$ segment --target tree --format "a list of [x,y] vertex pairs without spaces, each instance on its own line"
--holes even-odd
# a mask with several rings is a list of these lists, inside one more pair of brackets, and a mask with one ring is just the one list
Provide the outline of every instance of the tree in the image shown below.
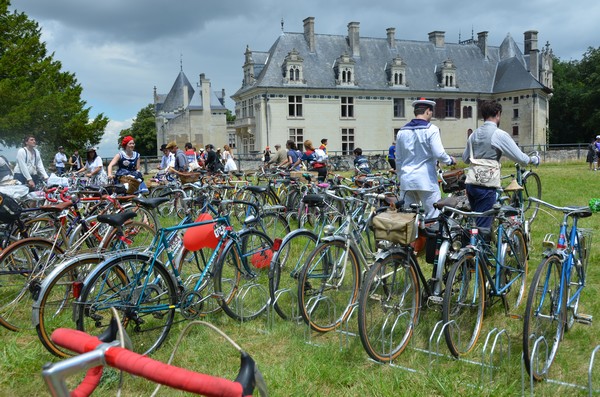
[[103,114],[99,114],[91,121],[89,115],[89,108],[85,108],[86,102],[81,99],[82,89],[73,73],[63,72],[61,63],[53,59],[54,54],[48,55],[45,44],[41,40],[41,30],[38,24],[19,11],[9,12],[10,1],[4,0],[0,4],[0,143],[6,146],[19,147],[25,135],[30,134],[34,135],[40,144],[41,152],[46,159],[50,158],[55,152],[59,142],[68,152],[86,145],[97,145],[101,139],[108,120]]
[[155,113],[154,106],[151,103],[139,111],[130,128],[121,130],[119,136],[119,141],[121,141],[124,136],[131,135],[135,140],[135,150],[143,156],[156,156],[157,151]]

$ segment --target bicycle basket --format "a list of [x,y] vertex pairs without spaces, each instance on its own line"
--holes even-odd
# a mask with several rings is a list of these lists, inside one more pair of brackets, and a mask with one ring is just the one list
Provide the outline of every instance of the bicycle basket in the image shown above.
[[182,184],[191,183],[197,182],[199,179],[201,175],[201,173],[197,172],[190,172],[188,173],[182,173],[178,174],[180,180]]
[[393,210],[387,210],[377,215],[372,218],[372,227],[376,240],[386,240],[395,243],[407,245],[415,241],[417,234],[417,222],[415,213],[411,213],[397,212]]
[[0,192],[0,223],[9,223],[13,222],[19,218],[22,211],[20,204],[12,197]]
[[134,177],[130,175],[120,176],[119,182],[124,185],[127,186],[127,194],[131,195],[135,193],[139,188],[141,181],[138,180]]

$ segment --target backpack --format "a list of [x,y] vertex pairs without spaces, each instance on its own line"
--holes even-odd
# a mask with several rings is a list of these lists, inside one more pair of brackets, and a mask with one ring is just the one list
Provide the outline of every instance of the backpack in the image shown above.
[[19,218],[22,211],[22,209],[18,202],[13,198],[5,194],[0,192],[0,223],[9,223],[13,222]]
[[314,151],[316,159],[315,161],[319,163],[324,163],[327,161],[328,157],[327,153],[322,149],[318,148]]

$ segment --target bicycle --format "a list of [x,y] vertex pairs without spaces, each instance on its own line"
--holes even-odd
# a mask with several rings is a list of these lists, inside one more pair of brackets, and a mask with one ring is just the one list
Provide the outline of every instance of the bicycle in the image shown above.
[[[570,330],[575,321],[591,324],[593,316],[579,313],[579,305],[582,292],[586,285],[586,277],[591,241],[591,234],[589,230],[578,228],[579,219],[591,216],[593,211],[588,207],[556,206],[530,196],[529,201],[563,213],[563,217],[559,229],[558,239],[555,244],[554,235],[548,234],[544,239],[543,245],[545,249],[544,256],[533,277],[528,295],[523,328],[523,357],[527,371],[538,382],[546,377],[558,351],[559,345],[566,331]],[[571,224],[569,230],[569,218],[571,218]]]
[[334,172],[335,171],[348,171],[351,169],[351,165],[349,161],[345,158],[341,156],[331,156],[328,160],[328,164]]
[[339,233],[323,238],[308,257],[298,276],[298,300],[300,313],[304,321],[314,330],[320,332],[327,332],[335,329],[343,323],[349,316],[353,305],[357,301],[362,275],[373,261],[377,250],[374,237],[368,226],[370,222],[372,203],[363,198],[353,197],[340,197],[326,190],[325,194],[332,199],[344,203],[346,216]]
[[[523,298],[528,268],[528,258],[526,241],[518,218],[519,210],[509,206],[501,206],[497,204],[492,209],[484,212],[467,212],[452,208],[444,208],[469,220],[470,244],[460,250],[448,275],[442,309],[445,340],[452,355],[459,358],[473,350],[483,325],[484,308],[490,307],[496,299],[503,301],[506,316],[517,317],[515,311]],[[485,228],[476,228],[475,217],[495,216],[498,220],[498,225],[495,231]]]
[[[442,211],[437,219],[424,219],[421,208],[413,206],[410,211],[416,213],[415,224],[419,226],[414,228],[417,233],[412,237],[424,237],[428,240],[425,247],[418,248],[418,242],[407,245],[392,243],[388,241],[381,241],[379,245],[381,249],[363,280],[358,301],[358,326],[360,339],[365,350],[372,359],[381,362],[389,362],[395,359],[403,352],[410,341],[414,329],[417,325],[421,310],[430,307],[442,309],[445,282],[453,262],[451,257],[466,237],[460,225],[444,207],[459,207],[459,198],[451,197],[439,201],[434,206]],[[425,261],[432,264],[431,277],[427,280],[416,256],[415,248],[426,250]],[[429,226],[435,221],[437,227]]]
[[[176,389],[208,396],[251,396],[257,387],[262,397],[267,395],[263,377],[251,356],[232,342],[240,353],[241,361],[240,369],[234,381],[199,373],[157,361],[133,352],[121,346],[127,336],[123,335],[118,340],[119,330],[115,325],[117,321],[112,321],[110,330],[98,338],[79,331],[65,328],[58,329],[51,335],[56,344],[79,355],[56,363],[49,363],[43,366],[42,376],[52,397],[85,396],[92,394],[101,381],[103,367],[107,365],[122,371],[142,377],[156,383]],[[87,369],[85,377],[74,391],[70,392],[66,381],[67,377]]]
[[[528,200],[529,196],[540,200],[542,196],[542,188],[540,176],[533,170],[533,165],[530,165],[525,171],[519,163],[515,163],[516,173],[502,178],[512,178],[516,181],[517,186],[512,188],[504,187],[504,191],[512,191],[509,203],[513,207],[521,209],[521,214],[524,221],[528,221],[524,228],[528,231],[530,226],[535,219],[539,210],[539,203]],[[528,156],[538,156],[538,151],[528,153]]]
[[[84,282],[83,290],[75,306],[75,320],[78,329],[85,331],[102,331],[107,327],[109,308],[114,307],[123,314],[123,324],[132,330],[131,336],[135,350],[148,354],[158,348],[166,338],[173,323],[176,309],[186,319],[193,319],[201,315],[204,303],[209,299],[216,299],[227,315],[239,321],[246,321],[256,318],[266,310],[268,303],[268,267],[271,260],[273,244],[269,236],[251,227],[237,233],[229,226],[228,216],[220,216],[214,219],[160,229],[147,252],[130,251],[106,260],[90,273]],[[167,237],[169,233],[201,225],[196,241],[206,241],[211,251],[209,259],[203,258],[198,260],[200,274],[194,275],[195,283],[188,289],[170,251]],[[214,290],[207,297],[201,294],[212,278]],[[167,265],[163,265],[159,258],[163,252],[167,252]]]

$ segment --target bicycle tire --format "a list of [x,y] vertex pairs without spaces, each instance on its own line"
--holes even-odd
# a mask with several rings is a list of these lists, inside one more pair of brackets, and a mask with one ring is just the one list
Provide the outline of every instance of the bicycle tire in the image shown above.
[[485,296],[486,291],[483,271],[480,264],[476,263],[476,258],[472,252],[466,252],[458,259],[449,272],[444,295],[442,313],[443,323],[445,324],[444,331],[445,340],[452,355],[458,357],[465,355],[473,349],[479,337],[483,323]]
[[32,321],[42,345],[51,353],[59,357],[71,357],[74,353],[54,343],[51,338],[52,332],[59,328],[76,328],[73,316],[74,304],[78,297],[80,291],[83,286],[83,282],[91,270],[97,266],[103,260],[103,256],[99,254],[92,254],[69,259],[58,265],[44,281],[41,287],[39,297],[33,306]]
[[104,262],[86,278],[80,298],[77,303],[76,316],[77,329],[93,335],[99,335],[109,326],[112,315],[110,308],[114,307],[120,314],[122,323],[130,338],[133,346],[132,350],[142,354],[149,354],[158,348],[165,340],[172,325],[178,300],[176,287],[169,271],[159,262],[155,260],[150,273],[148,271],[153,259],[149,255],[130,252],[117,257],[113,257]]
[[345,241],[339,240],[330,240],[319,244],[310,255],[306,263],[301,270],[298,281],[298,291],[299,311],[304,321],[314,330],[320,332],[326,332],[334,330],[348,318],[352,305],[357,301],[360,282],[360,267],[357,255],[351,246],[347,246]]
[[[529,291],[523,326],[523,358],[527,372],[537,381],[543,380],[546,376],[558,350],[559,345],[563,335],[566,318],[566,291],[559,297],[562,267],[562,260],[556,253],[543,259],[533,277]],[[545,344],[538,351],[542,353],[537,355],[535,362],[531,361],[535,343],[542,336],[547,344],[547,350],[543,348]],[[559,304],[561,308],[557,315],[557,311]],[[545,351],[549,353],[541,357]]]
[[501,271],[500,286],[498,287],[502,288],[515,279],[502,296],[507,312],[511,314],[518,315],[517,310],[521,303],[524,296],[528,270],[527,250],[525,238],[523,231],[519,228],[512,228],[507,234],[508,241],[504,242],[502,246],[504,253],[504,262]]
[[540,203],[536,202],[531,202],[527,199],[530,197],[541,199],[542,193],[542,189],[541,180],[538,174],[534,172],[528,172],[524,177],[522,181],[523,191],[522,190],[524,205],[524,209],[525,219],[528,220],[530,225],[532,224],[536,217],[539,210]]
[[0,283],[2,290],[0,297],[0,316],[3,320],[3,325],[12,331],[19,331],[33,328],[31,320],[31,308],[39,293],[41,282],[47,274],[51,272],[56,260],[64,252],[59,247],[55,246],[53,241],[47,240],[42,238],[32,237],[15,242],[4,249],[0,255]]
[[311,231],[304,229],[297,229],[284,238],[278,250],[274,253],[271,265],[269,277],[269,290],[272,306],[276,313],[284,320],[294,320],[299,318],[298,308],[297,287],[297,281],[301,270],[309,254],[313,251],[317,244],[318,240],[318,236]]
[[272,251],[273,242],[265,233],[252,229],[245,229],[238,234],[238,236],[228,242],[220,256],[215,274],[215,292],[219,298],[221,306],[226,314],[237,321],[248,321],[254,319],[266,311],[269,301],[269,267],[272,260],[273,250]]
[[414,257],[408,256],[406,252],[395,252],[382,259],[378,259],[370,268],[362,284],[358,304],[358,326],[360,339],[365,350],[372,359],[381,362],[389,362],[395,359],[404,351],[410,340],[418,319],[420,303],[420,291],[418,277],[415,269],[417,265]]
[[[209,261],[212,254],[213,248],[206,247],[196,251],[190,251],[184,248],[177,264],[177,268],[183,283],[184,291],[195,291],[201,294],[202,301],[198,308],[199,316],[203,317],[209,314],[219,312],[221,307],[215,297],[213,273],[210,269],[206,270],[206,266],[212,266]],[[201,284],[196,289],[196,284],[204,274]]]

